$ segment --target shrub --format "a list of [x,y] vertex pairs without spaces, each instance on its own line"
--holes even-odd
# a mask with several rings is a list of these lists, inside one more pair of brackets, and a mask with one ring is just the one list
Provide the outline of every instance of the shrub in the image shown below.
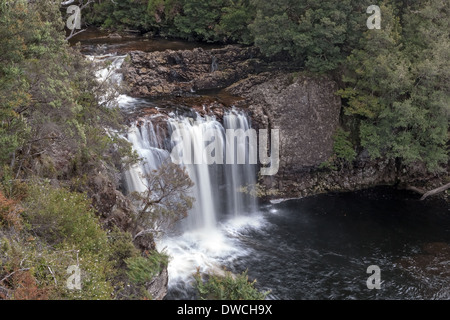
[[63,188],[54,188],[47,184],[42,185],[34,184],[29,189],[29,196],[24,200],[25,209],[24,214],[31,227],[32,231],[52,245],[59,245],[64,243],[73,245],[82,252],[91,251],[98,251],[107,246],[107,239],[106,232],[102,230],[89,200],[87,198],[85,194],[72,192]]
[[20,214],[22,210],[14,201],[5,197],[0,190],[0,226],[5,225],[8,227],[14,227],[17,231],[21,230],[23,226],[22,221]]
[[126,262],[128,269],[127,274],[129,278],[132,283],[141,285],[149,282],[163,270],[161,269],[168,265],[169,257],[164,253],[160,253],[155,251],[145,257],[139,256],[130,258],[126,260]]
[[208,275],[208,280],[204,282],[199,271],[198,270],[195,276],[196,282],[196,287],[202,299],[215,300],[264,300],[269,292],[261,292],[255,288],[256,280],[250,282],[246,271],[239,275],[235,275],[227,271],[224,276],[215,274]]
[[338,128],[336,132],[333,137],[334,143],[333,149],[336,156],[336,157],[345,161],[350,162],[354,160],[356,156],[356,152],[355,151],[352,143],[349,139],[349,137],[350,133],[345,131],[341,128]]
[[17,272],[12,276],[12,280],[16,289],[14,290],[13,297],[14,300],[44,300],[48,299],[48,293],[46,288],[39,288],[37,284],[37,280],[29,270],[25,271],[21,271],[17,270]]

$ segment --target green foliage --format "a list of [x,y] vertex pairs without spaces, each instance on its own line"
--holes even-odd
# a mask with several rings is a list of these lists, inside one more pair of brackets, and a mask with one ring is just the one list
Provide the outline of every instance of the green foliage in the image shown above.
[[334,142],[333,149],[335,156],[339,159],[341,159],[347,162],[350,162],[354,160],[356,156],[356,152],[352,143],[349,139],[350,133],[345,131],[341,128],[338,128],[336,132],[333,137]]
[[[103,230],[88,200],[84,194],[69,191],[63,188],[50,187],[50,185],[33,183],[28,188],[27,197],[19,205],[11,200],[0,197],[0,223],[5,212],[9,221],[25,228],[15,228],[16,232],[12,233],[5,227],[0,224],[0,278],[10,275],[20,269],[30,269],[30,275],[38,285],[35,289],[33,283],[24,284],[28,291],[39,292],[48,299],[120,299],[141,298],[147,296],[144,286],[139,281],[144,279],[151,280],[151,276],[159,273],[162,267],[167,266],[168,258],[165,254],[154,252],[142,259],[140,251],[134,246],[131,235],[116,228],[108,233]],[[82,290],[68,290],[66,286],[68,277],[67,268],[72,265],[78,265],[81,271]],[[14,292],[20,292],[13,277],[9,281],[0,284]],[[17,216],[21,211],[23,206],[22,218]],[[16,298],[12,294],[6,298]],[[35,297],[28,294],[29,298]]]
[[[11,294],[6,298],[34,298],[37,291],[41,298],[45,297],[49,299],[110,299],[114,297],[114,282],[111,276],[113,272],[111,258],[116,252],[108,241],[106,232],[102,229],[89,201],[84,194],[71,192],[63,188],[57,188],[46,184],[30,183],[27,188],[26,197],[21,201],[19,210],[19,203],[14,205],[16,209],[7,211],[9,220],[21,224],[24,228],[16,228],[16,233],[4,232],[8,229],[0,228],[0,238],[2,238],[2,253],[0,257],[0,278],[9,279],[0,285],[11,289]],[[82,291],[68,290],[66,285],[68,277],[67,268],[72,265],[78,265],[81,271]],[[18,270],[29,270],[27,283],[15,279],[14,274],[25,276]],[[22,212],[19,220],[15,212]],[[9,199],[9,204],[14,204]]]
[[235,275],[230,272],[226,271],[224,275],[212,274],[208,275],[208,280],[204,282],[199,271],[195,274],[196,283],[196,287],[202,299],[215,300],[264,300],[270,292],[260,292],[255,287],[256,281],[250,282],[248,278],[247,271],[239,275]]
[[[431,171],[439,171],[441,166],[449,160],[447,150],[449,110],[448,99],[450,70],[448,65],[449,51],[449,24],[448,20],[449,8],[440,1],[432,0],[410,5],[402,19],[397,16],[395,7],[386,2],[380,7],[383,13],[383,25],[381,30],[367,31],[361,42],[360,49],[355,49],[348,59],[348,73],[343,77],[348,86],[339,92],[346,102],[345,113],[359,118],[360,124],[359,132],[362,146],[366,148],[373,158],[384,157],[391,159],[400,159],[405,165],[423,164]],[[400,21],[404,21],[405,28],[402,28]]]
[[325,1],[307,0],[303,1],[285,0],[274,2],[262,0],[252,0],[257,12],[256,17],[250,28],[254,37],[255,45],[261,48],[262,52],[268,56],[272,56],[280,54],[288,54],[293,61],[304,61],[307,68],[315,72],[325,72],[334,70],[343,63],[348,52],[362,33],[364,10],[365,1],[358,1],[348,0],[336,2],[331,0]]
[[32,231],[50,244],[56,246],[69,244],[74,246],[82,252],[99,252],[107,243],[106,233],[101,228],[90,201],[84,194],[69,191],[63,188],[55,188],[45,184],[42,185],[34,184],[29,187],[28,195],[24,202],[24,206],[25,210],[24,215],[29,224]]
[[120,1],[103,1],[96,3],[90,8],[86,8],[85,13],[85,18],[87,23],[105,27],[105,28],[124,29],[130,29],[147,30],[151,25],[151,21],[150,17],[147,13],[147,0],[124,0]]
[[[136,155],[132,153],[131,145],[118,136],[123,128],[121,117],[118,109],[107,105],[109,99],[99,104],[99,97],[103,97],[108,89],[96,81],[95,72],[99,66],[95,66],[76,50],[69,48],[65,38],[61,13],[52,0],[45,0],[37,2],[17,1],[10,2],[6,5],[3,0],[0,9],[0,20],[2,25],[0,35],[0,166],[8,164],[16,177],[26,178],[27,174],[36,174],[49,178],[58,178],[69,179],[76,175],[87,174],[101,164],[108,163],[110,171],[120,170],[123,164],[118,160],[125,157],[129,160],[125,166],[137,160]],[[72,170],[65,164],[61,165],[61,154],[73,160]],[[113,129],[106,135],[106,127]]]
[[[3,243],[0,256],[0,278],[11,276],[0,285],[12,291],[4,298],[17,299],[15,292],[25,289],[29,290],[29,284],[17,284],[12,273],[21,270],[28,270],[37,284],[37,289],[45,291],[47,299],[56,300],[62,299],[77,300],[105,300],[114,298],[113,287],[109,277],[111,270],[110,263],[99,254],[92,252],[79,253],[77,249],[69,245],[63,245],[58,248],[50,247],[36,238],[26,233],[3,236]],[[72,265],[78,265],[81,271],[82,290],[68,290],[66,285],[68,277],[67,268]]]
[[125,261],[127,265],[128,269],[126,273],[131,281],[135,284],[140,284],[142,285],[149,282],[162,271],[162,269],[168,265],[169,259],[167,254],[154,251],[145,257],[140,256],[129,258]]
[[234,1],[229,1],[227,6],[223,6],[220,22],[215,29],[217,34],[221,37],[223,42],[235,42],[249,45],[253,43],[253,37],[248,27],[255,18],[255,9],[249,0],[236,0]]
[[[156,233],[170,228],[178,221],[186,217],[195,200],[189,193],[194,184],[190,178],[185,168],[181,168],[179,165],[172,163],[169,159],[158,169],[140,178],[146,186],[147,190],[141,193],[135,193],[131,196],[141,203],[141,208],[138,216],[135,222],[138,225],[149,229]],[[158,230],[154,229],[155,225],[159,226]]]
[[221,9],[224,5],[225,0],[212,0],[207,2],[200,0],[191,0],[187,1],[184,1],[183,10],[183,14],[177,15],[174,20],[174,24],[178,31],[180,36],[184,38],[190,38],[199,39],[207,41],[212,41],[217,40],[217,36],[215,30],[220,21]]

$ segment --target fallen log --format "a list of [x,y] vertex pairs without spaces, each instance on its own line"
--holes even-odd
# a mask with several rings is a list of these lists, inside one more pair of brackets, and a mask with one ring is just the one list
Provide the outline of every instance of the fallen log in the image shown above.
[[450,183],[449,183],[445,185],[432,190],[425,193],[423,195],[420,200],[422,201],[431,196],[438,194],[447,190],[448,189],[450,189]]
[[447,190],[448,189],[450,189],[450,183],[447,184],[432,190],[428,191],[424,190],[424,189],[413,186],[409,186],[409,185],[404,188],[406,190],[412,191],[422,195],[421,199],[420,200],[422,201],[431,196],[438,194]]

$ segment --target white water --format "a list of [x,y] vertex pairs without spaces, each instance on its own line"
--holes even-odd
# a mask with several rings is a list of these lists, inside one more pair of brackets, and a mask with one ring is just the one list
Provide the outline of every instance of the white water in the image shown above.
[[[160,238],[157,244],[158,250],[165,250],[171,257],[169,265],[169,287],[183,285],[193,280],[192,276],[197,269],[203,272],[221,272],[222,266],[248,253],[240,246],[238,239],[241,230],[258,227],[262,221],[256,213],[257,204],[255,199],[238,191],[240,187],[256,183],[256,169],[254,165],[244,164],[209,165],[205,164],[184,164],[194,184],[192,194],[196,200],[187,218],[180,223],[181,234]],[[150,116],[138,124],[131,125],[126,136],[143,161],[124,173],[125,186],[128,192],[144,192],[146,183],[142,179],[143,175],[158,168],[170,155],[169,150],[174,147],[174,143],[164,146],[161,142],[165,139],[155,126]],[[225,113],[222,124],[213,117],[202,118],[197,114],[195,120],[188,116],[175,114],[166,122],[170,133],[180,128],[184,135],[182,150],[202,150],[205,143],[201,136],[210,129],[217,130],[222,133],[217,142],[225,150],[230,141],[226,140],[225,129],[250,129],[250,124],[246,115],[236,109]],[[126,57],[107,55],[90,59],[111,61],[108,67],[97,74],[99,81],[106,82],[114,90],[115,85],[120,84],[122,77],[118,71]],[[116,101],[122,109],[131,110],[140,100],[124,95],[118,95]],[[193,163],[202,162],[198,158],[202,153],[193,151]],[[244,151],[249,146],[247,145],[235,145],[235,155],[238,150]]]

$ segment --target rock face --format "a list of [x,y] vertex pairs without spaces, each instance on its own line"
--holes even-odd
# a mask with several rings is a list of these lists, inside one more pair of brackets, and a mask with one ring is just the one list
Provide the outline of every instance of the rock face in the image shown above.
[[[422,182],[426,175],[423,170],[419,168],[413,171],[398,167],[394,161],[372,161],[364,153],[360,154],[355,162],[338,170],[320,169],[320,164],[328,160],[333,152],[333,135],[339,125],[339,119],[341,107],[340,99],[334,94],[338,89],[335,82],[326,77],[310,76],[297,73],[276,73],[270,72],[253,75],[234,84],[226,89],[228,92],[246,98],[239,105],[247,106],[252,118],[253,127],[259,129],[280,129],[280,166],[279,171],[276,175],[263,177],[263,183],[266,188],[276,190],[286,198],[295,197],[302,197],[319,193],[335,191],[351,191],[380,185],[406,184]],[[439,178],[432,177],[426,183],[430,186],[439,185]]]
[[[125,80],[129,88],[129,94],[136,97],[151,97],[170,96],[171,100],[188,98],[193,91],[226,88],[226,93],[239,97],[231,103],[236,106],[248,110],[252,120],[252,127],[256,129],[279,129],[281,134],[280,149],[280,170],[275,176],[265,176],[263,182],[266,187],[277,190],[285,197],[300,197],[330,191],[349,191],[371,187],[378,185],[414,184],[425,181],[428,186],[439,186],[439,177],[424,178],[426,174],[420,169],[415,172],[399,167],[395,162],[381,161],[372,161],[362,153],[354,163],[336,171],[319,168],[320,164],[328,160],[333,152],[333,136],[339,124],[341,105],[340,98],[335,94],[338,89],[337,84],[326,76],[312,76],[305,73],[291,72],[299,68],[282,62],[270,62],[262,58],[257,49],[251,47],[229,46],[219,49],[206,50],[199,48],[192,50],[155,52],[149,53],[134,51],[129,53],[130,58],[123,68]],[[220,111],[223,106],[213,102],[202,101],[195,102],[191,108],[202,114],[208,110],[220,119]],[[182,101],[181,105],[191,105],[186,101]]]
[[168,290],[168,272],[167,267],[165,267],[158,276],[154,277],[152,281],[146,285],[147,290],[153,299],[154,300],[163,300],[164,298],[167,294]]
[[280,129],[280,174],[301,170],[307,167],[314,167],[329,159],[333,150],[333,141],[332,137],[339,123],[339,117],[341,106],[340,99],[334,94],[338,89],[336,83],[326,78],[314,78],[302,75],[282,74],[276,75],[268,73],[256,77],[252,77],[236,84],[228,89],[232,93],[249,98],[249,109],[256,127],[270,129]]
[[124,65],[124,76],[129,88],[129,95],[140,97],[156,97],[166,95],[180,95],[200,90],[224,88],[245,77],[256,70],[261,63],[257,58],[258,50],[252,47],[244,48],[237,46],[228,46],[220,49],[205,50],[201,48],[179,51],[168,50],[161,52],[146,53],[139,51],[133,51],[129,53],[130,61]]

